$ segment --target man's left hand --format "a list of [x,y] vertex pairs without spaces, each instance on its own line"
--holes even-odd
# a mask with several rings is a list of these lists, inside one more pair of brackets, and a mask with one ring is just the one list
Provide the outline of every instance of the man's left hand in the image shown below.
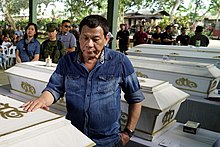
[[121,132],[120,135],[120,139],[123,145],[127,144],[129,142],[130,138],[128,134],[124,132]]

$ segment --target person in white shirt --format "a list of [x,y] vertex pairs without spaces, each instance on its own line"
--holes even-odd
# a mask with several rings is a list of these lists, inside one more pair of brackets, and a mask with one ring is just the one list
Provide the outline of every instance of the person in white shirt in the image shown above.
[[114,37],[111,32],[108,32],[107,36],[108,36],[107,42],[106,43],[106,47],[109,47],[109,45],[112,41],[114,38]]
[[7,36],[6,35],[3,39],[2,46],[6,46],[8,48],[12,45],[11,41],[10,43]]

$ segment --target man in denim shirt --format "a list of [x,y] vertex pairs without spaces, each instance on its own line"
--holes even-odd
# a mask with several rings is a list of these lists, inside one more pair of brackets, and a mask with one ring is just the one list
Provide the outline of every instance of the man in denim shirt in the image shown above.
[[[86,17],[81,21],[79,29],[80,33],[80,50],[68,54],[61,58],[55,72],[53,73],[47,86],[44,90],[41,97],[35,100],[29,102],[23,105],[24,109],[25,110],[30,112],[40,108],[48,109],[48,106],[55,102],[66,93],[66,100],[67,114],[66,118],[70,120],[73,125],[94,141],[98,147],[119,147],[125,145],[129,140],[133,133],[140,115],[141,109],[141,102],[144,98],[140,90],[140,86],[133,67],[128,58],[123,54],[104,47],[107,41],[107,34],[109,30],[106,19],[98,15],[91,15]],[[125,98],[129,105],[128,121],[123,132],[120,131],[120,118],[121,114],[120,105],[120,98],[121,88],[125,94]]]

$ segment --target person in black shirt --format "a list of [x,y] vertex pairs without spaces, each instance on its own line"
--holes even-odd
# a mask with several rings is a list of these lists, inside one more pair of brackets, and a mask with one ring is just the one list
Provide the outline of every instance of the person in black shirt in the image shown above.
[[161,44],[161,35],[162,35],[161,31],[161,27],[160,26],[156,26],[156,30],[154,34],[152,35],[151,40],[153,44]]
[[128,50],[129,45],[130,41],[129,38],[129,34],[128,30],[125,29],[125,24],[120,24],[120,26],[121,30],[117,32],[116,39],[118,40],[119,38],[119,46],[120,52],[121,52],[127,55],[126,51]]
[[198,46],[202,46],[207,47],[209,45],[209,41],[208,37],[202,34],[203,30],[203,27],[201,26],[197,26],[195,31],[195,35],[193,35],[190,39],[190,45]]
[[172,29],[173,28],[169,25],[164,29],[166,30],[161,36],[161,44],[166,45],[172,45],[175,40],[175,39],[172,38],[172,33],[171,35]]
[[176,39],[177,44],[184,46],[190,45],[189,44],[190,38],[187,34],[186,36],[186,28],[184,27],[182,28],[181,29],[181,35],[178,35]]

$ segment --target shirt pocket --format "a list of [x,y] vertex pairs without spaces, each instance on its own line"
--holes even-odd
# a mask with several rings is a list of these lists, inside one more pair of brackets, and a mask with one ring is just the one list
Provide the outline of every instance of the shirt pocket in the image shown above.
[[98,85],[97,89],[98,93],[104,93],[113,91],[115,82],[115,78],[114,75],[99,75],[98,78]]
[[66,78],[65,82],[66,88],[66,92],[69,93],[69,92],[72,93],[78,91],[80,91],[81,87],[81,75],[68,75]]

